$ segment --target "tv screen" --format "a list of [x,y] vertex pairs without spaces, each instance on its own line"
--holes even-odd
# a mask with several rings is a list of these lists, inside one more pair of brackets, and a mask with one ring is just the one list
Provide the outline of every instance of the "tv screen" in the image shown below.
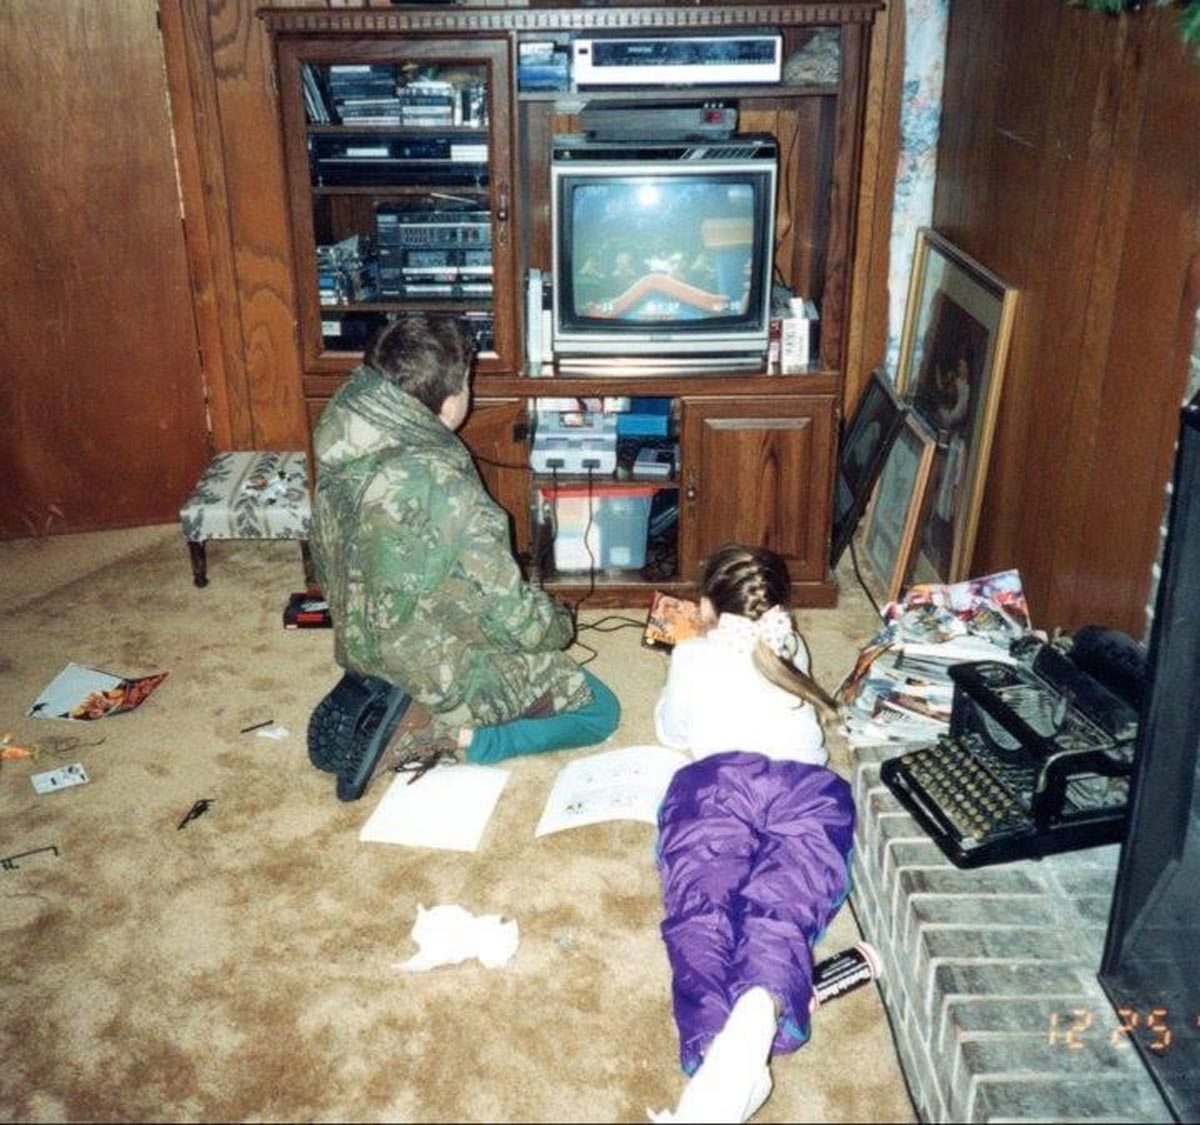
[[[617,151],[604,142],[585,142],[557,150],[554,171],[555,260],[555,352],[561,355],[610,353],[613,357],[681,355],[696,363],[699,356],[763,355],[767,343],[776,165],[774,143],[627,146]],[[685,155],[700,149],[702,160]]]

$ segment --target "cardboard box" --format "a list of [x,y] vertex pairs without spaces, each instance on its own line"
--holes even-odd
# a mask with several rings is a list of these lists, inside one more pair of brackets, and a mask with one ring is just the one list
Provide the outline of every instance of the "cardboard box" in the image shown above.
[[818,359],[817,336],[819,317],[815,304],[810,300],[797,298],[791,302],[790,315],[780,320],[780,371],[784,374],[804,373]]

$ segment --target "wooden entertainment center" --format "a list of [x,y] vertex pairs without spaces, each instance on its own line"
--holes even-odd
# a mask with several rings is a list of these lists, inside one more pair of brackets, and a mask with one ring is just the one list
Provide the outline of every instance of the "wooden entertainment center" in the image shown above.
[[[361,339],[386,317],[417,309],[464,314],[487,338],[476,370],[474,411],[462,432],[492,493],[513,517],[515,549],[547,587],[574,597],[595,582],[590,605],[645,605],[653,588],[685,589],[708,551],[728,540],[762,543],[787,557],[798,605],[833,605],[838,592],[828,565],[834,474],[847,347],[851,273],[870,35],[878,0],[807,3],[548,7],[506,0],[416,6],[374,0],[264,5],[241,0],[227,22],[248,70],[267,68],[275,119],[255,121],[255,138],[264,162],[260,191],[280,193],[284,206],[270,205],[260,238],[283,249],[288,280],[273,268],[260,371],[239,405],[231,377],[214,389],[215,404],[233,418],[273,392],[311,424],[361,356]],[[821,353],[804,373],[680,371],[665,375],[562,376],[550,365],[533,375],[525,354],[527,270],[551,270],[550,155],[554,135],[579,132],[583,108],[608,102],[635,103],[647,112],[684,102],[735,105],[738,133],[771,133],[779,146],[774,281],[818,304]],[[678,517],[666,556],[670,569],[556,573],[533,514],[534,496],[550,482],[528,468],[531,404],[536,398],[667,398],[681,454],[674,476],[653,483],[677,494]],[[567,54],[576,36],[728,36],[751,29],[776,33],[782,38],[783,80],[737,84],[536,88],[517,67],[523,46],[541,42]],[[189,52],[186,79],[173,81],[173,94],[191,99],[183,137],[195,142],[197,166],[180,150],[185,205],[190,192],[205,222],[188,237],[220,248],[222,189],[236,228],[256,205],[232,195],[230,180],[250,179],[211,143],[211,111],[236,105],[211,19],[175,30]],[[370,284],[356,284],[355,237],[385,245],[379,214],[440,198],[467,209],[490,243],[490,272],[462,269],[448,283],[395,268],[387,250],[373,263]],[[222,281],[219,252],[207,259],[214,286],[198,296],[198,319],[219,347],[227,347],[232,306],[239,304],[241,333],[253,301],[253,245],[231,248],[232,276]],[[396,73],[402,105],[391,98],[378,113],[365,97],[371,74]],[[594,482],[607,491],[647,483],[623,472]],[[245,62],[262,29],[265,58]],[[258,443],[272,427],[253,423],[247,428]],[[237,421],[227,426],[226,440],[238,445]],[[331,83],[341,83],[341,103],[329,97]],[[353,96],[366,108],[346,117]],[[291,339],[277,330],[291,316]],[[402,169],[391,181],[383,168]]]

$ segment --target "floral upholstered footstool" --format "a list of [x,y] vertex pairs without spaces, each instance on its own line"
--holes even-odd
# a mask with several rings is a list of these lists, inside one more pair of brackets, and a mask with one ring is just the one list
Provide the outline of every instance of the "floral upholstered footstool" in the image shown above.
[[308,486],[306,454],[298,452],[237,451],[216,454],[191,494],[180,508],[181,525],[190,551],[194,584],[199,588],[207,585],[206,541],[213,539],[287,539],[299,541],[306,586],[315,586],[308,541],[311,525],[311,507]]

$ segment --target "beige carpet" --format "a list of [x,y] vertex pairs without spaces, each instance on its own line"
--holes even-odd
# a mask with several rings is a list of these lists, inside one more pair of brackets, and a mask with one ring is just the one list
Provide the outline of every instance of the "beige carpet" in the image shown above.
[[[6,643],[0,657],[0,731],[20,742],[77,734],[104,744],[0,766],[0,856],[57,845],[0,872],[0,949],[3,953],[0,1118],[12,1120],[644,1121],[646,1107],[673,1105],[681,1088],[650,825],[612,822],[537,839],[533,834],[552,781],[569,754],[513,761],[506,789],[477,855],[359,843],[358,831],[383,789],[352,805],[337,803],[331,778],[308,765],[303,738],[308,711],[336,679],[328,631],[283,631],[280,608],[302,578],[295,544],[248,542],[213,545],[208,589],[193,589],[182,537],[173,526],[0,545],[0,574]],[[913,1117],[877,991],[870,987],[816,1013],[811,1043],[774,1064],[775,1091],[757,1121],[912,1121]],[[415,951],[410,936],[417,905],[441,902],[516,918],[521,934],[517,955],[501,970],[469,964],[408,976],[391,967]],[[70,660],[126,674],[168,670],[168,680],[138,711],[87,725],[25,719],[23,712],[50,678]],[[651,740],[650,708],[665,673],[666,656],[640,648],[636,629],[584,636],[600,652],[592,667],[621,697],[625,713],[613,746]],[[840,608],[803,615],[819,677],[834,685],[872,629],[872,612],[846,579]],[[93,779],[86,785],[39,798],[30,773],[80,760]],[[817,953],[830,953],[858,937],[850,910],[841,912]],[[293,732],[281,743],[238,731],[269,717]],[[176,825],[198,797],[214,799],[210,811],[180,830]],[[834,737],[835,764],[845,772],[845,747]]]

